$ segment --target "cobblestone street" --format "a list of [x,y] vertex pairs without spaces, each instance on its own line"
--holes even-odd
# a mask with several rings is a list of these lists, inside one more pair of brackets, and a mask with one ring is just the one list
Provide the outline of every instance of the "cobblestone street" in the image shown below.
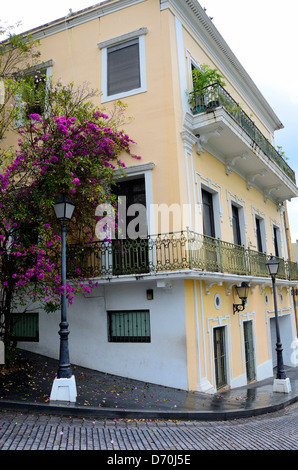
[[[181,451],[210,450],[298,450],[298,402],[282,410],[250,418],[222,421],[200,421],[105,419],[77,418],[63,416],[39,414],[23,414],[19,412],[1,411],[0,416],[0,450],[102,450],[113,451],[113,455],[122,450],[143,451],[148,450],[159,456],[161,451]],[[108,458],[109,453],[102,458]],[[143,461],[147,454],[143,454]]]

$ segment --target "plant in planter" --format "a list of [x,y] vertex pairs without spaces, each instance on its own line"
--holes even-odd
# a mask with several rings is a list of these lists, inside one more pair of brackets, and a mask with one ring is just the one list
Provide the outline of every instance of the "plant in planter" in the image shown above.
[[[190,98],[190,103],[196,111],[211,109],[219,105],[218,88],[216,85],[225,86],[223,79],[224,77],[219,73],[217,69],[213,69],[207,64],[202,64],[200,69],[193,69],[193,92]],[[215,85],[211,87],[211,85]]]
[[241,122],[241,114],[242,110],[241,106],[235,103],[233,106],[227,105],[229,106],[226,106],[227,111],[239,122]]

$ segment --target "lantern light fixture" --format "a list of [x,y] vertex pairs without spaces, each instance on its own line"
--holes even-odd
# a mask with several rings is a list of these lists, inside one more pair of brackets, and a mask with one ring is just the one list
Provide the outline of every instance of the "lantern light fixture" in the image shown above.
[[271,277],[275,277],[277,275],[279,267],[279,261],[271,256],[269,260],[266,265],[268,269],[269,273]]
[[241,304],[233,304],[233,314],[235,314],[237,312],[243,311],[245,308],[246,303],[248,295],[248,291],[249,287],[247,283],[246,282],[242,282],[240,286],[236,286],[236,291],[238,296],[242,302]]
[[54,205],[54,209],[56,217],[61,223],[67,222],[71,220],[75,208],[75,204],[65,195],[64,194],[61,198],[57,199]]

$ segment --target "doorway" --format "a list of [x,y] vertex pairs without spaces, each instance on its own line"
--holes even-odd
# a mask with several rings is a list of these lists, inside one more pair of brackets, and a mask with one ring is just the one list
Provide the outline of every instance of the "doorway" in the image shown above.
[[[133,221],[136,216],[129,215],[129,208],[136,204],[146,208],[146,203],[145,180],[144,175],[139,177],[119,182],[114,189],[114,194],[118,197],[118,201],[124,203],[125,217],[125,238],[118,238],[112,241],[113,265],[113,275],[136,274],[149,272],[148,244],[147,229],[147,223],[146,221],[140,226],[136,224],[136,232],[142,235],[134,239],[128,237],[128,230],[129,224]],[[119,227],[119,222],[117,219],[117,224]]]
[[216,386],[218,390],[227,384],[226,354],[225,337],[225,327],[218,327],[213,330],[214,354],[215,374],[216,382]]
[[254,351],[253,332],[253,328],[252,321],[246,321],[243,323],[244,333],[245,355],[246,371],[247,381],[248,383],[254,380],[255,380],[255,368]]

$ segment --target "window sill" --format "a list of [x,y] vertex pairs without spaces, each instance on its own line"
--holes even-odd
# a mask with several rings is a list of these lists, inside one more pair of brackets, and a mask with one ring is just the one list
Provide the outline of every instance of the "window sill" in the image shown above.
[[147,92],[147,89],[141,87],[141,88],[136,89],[112,95],[107,95],[103,93],[101,96],[101,103],[104,103],[116,100],[120,100],[128,97],[143,93]]

